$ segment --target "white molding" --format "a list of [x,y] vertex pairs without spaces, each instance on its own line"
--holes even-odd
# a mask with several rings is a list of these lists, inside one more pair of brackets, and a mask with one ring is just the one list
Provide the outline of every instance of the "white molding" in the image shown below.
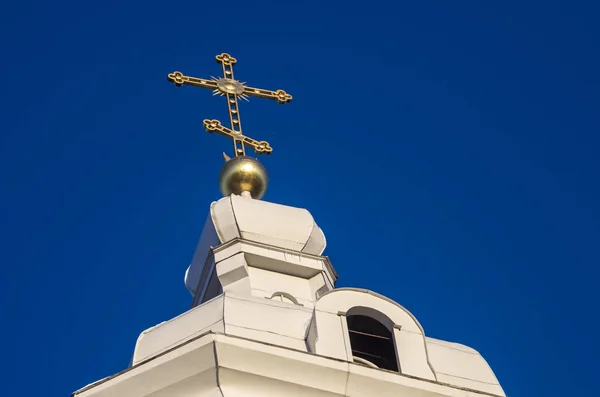
[[411,397],[473,397],[480,396],[505,397],[500,387],[497,394],[442,383],[320,356],[242,338],[209,332],[174,347],[151,359],[142,362],[126,370],[74,392],[72,397],[165,397],[180,396],[211,397],[221,395],[225,397],[272,397],[284,395],[288,397],[304,396],[319,397],[351,396],[356,397],[395,397],[399,395]]

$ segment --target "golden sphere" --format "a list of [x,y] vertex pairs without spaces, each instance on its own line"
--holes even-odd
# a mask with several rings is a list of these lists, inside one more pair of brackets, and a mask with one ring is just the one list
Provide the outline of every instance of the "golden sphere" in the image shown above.
[[262,198],[267,188],[268,182],[268,176],[265,167],[257,160],[253,158],[245,156],[241,156],[232,158],[226,162],[219,174],[219,185],[221,192],[225,197],[234,194],[239,195],[245,191],[249,192],[252,198],[257,199]]

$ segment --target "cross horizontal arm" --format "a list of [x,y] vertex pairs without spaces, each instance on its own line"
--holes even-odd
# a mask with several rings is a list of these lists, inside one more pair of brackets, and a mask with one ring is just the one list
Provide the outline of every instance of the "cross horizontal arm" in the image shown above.
[[217,85],[216,81],[193,77],[184,75],[181,72],[177,71],[176,72],[168,74],[168,80],[172,82],[177,86],[187,85],[199,87],[212,89],[216,89]]
[[271,154],[273,150],[269,143],[265,141],[258,141],[249,137],[243,135],[223,126],[218,120],[209,120],[207,119],[203,121],[203,125],[209,133],[215,132],[221,135],[234,140],[235,141],[240,141],[244,144],[252,148],[258,154]]
[[275,91],[262,89],[259,88],[247,87],[245,85],[243,94],[250,96],[269,99],[273,99],[278,101],[279,103],[284,104],[292,101],[292,96],[283,90],[279,89]]

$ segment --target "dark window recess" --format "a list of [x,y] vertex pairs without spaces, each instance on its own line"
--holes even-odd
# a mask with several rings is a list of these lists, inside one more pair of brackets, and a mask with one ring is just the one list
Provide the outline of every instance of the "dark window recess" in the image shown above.
[[378,321],[370,317],[361,315],[349,315],[347,319],[349,333],[352,352],[353,356],[366,360],[380,368],[394,371],[398,371],[398,366],[392,333],[388,328]]

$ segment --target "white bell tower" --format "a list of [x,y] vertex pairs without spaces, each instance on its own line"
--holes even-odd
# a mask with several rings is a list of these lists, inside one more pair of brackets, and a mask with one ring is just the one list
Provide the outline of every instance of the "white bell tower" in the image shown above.
[[333,289],[337,276],[327,257],[321,256],[326,244],[324,235],[307,210],[232,195],[213,203],[192,263],[186,273],[185,284],[194,296],[194,306],[210,300],[221,292],[233,293],[244,296],[290,301],[304,307],[312,307],[319,296]]
[[216,82],[188,77],[176,72],[168,76],[177,85],[213,87],[228,98],[232,127],[228,129],[209,120],[207,128],[233,139],[236,150],[234,158],[228,159],[219,178],[224,197],[212,204],[191,264],[185,274],[185,285],[193,296],[192,307],[184,313],[142,332],[136,343],[131,366],[118,373],[93,383],[73,393],[73,397],[375,397],[484,397],[505,395],[492,370],[478,352],[466,346],[428,337],[414,315],[393,300],[366,289],[335,288],[337,274],[328,258],[322,255],[326,245],[325,236],[308,210],[259,200],[268,185],[267,173],[259,162],[244,155],[244,143],[258,151],[271,147],[265,142],[255,141],[242,135],[236,99],[243,94],[275,99],[284,104],[292,98],[284,92],[249,88],[234,80],[231,68],[236,59],[223,53],[216,60],[223,65],[224,78]]

